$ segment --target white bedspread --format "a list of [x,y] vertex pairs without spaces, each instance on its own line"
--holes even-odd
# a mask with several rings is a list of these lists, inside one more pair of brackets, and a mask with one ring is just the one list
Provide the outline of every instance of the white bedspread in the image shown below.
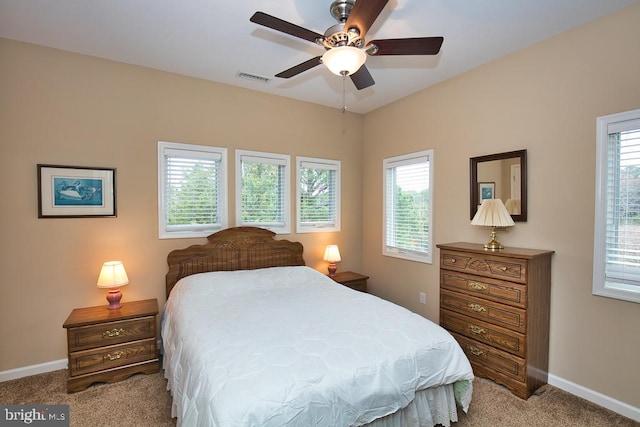
[[[428,320],[403,308],[368,294],[357,292],[336,283],[309,267],[280,267],[259,270],[206,273],[185,277],[175,286],[167,302],[162,331],[164,354],[163,364],[173,398],[173,416],[177,416],[179,425],[192,426],[343,426],[362,425],[394,412],[411,402],[417,390],[474,378],[470,364],[457,343],[445,330]],[[471,396],[470,389],[461,403],[466,411]]]

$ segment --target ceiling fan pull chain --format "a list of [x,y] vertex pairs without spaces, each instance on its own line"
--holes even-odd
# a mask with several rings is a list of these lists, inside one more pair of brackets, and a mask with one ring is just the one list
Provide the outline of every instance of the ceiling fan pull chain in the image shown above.
[[342,108],[342,112],[343,114],[345,113],[347,109],[346,102],[346,78],[347,74],[343,72],[342,77],[342,84],[343,88],[342,93],[342,104],[343,104]]

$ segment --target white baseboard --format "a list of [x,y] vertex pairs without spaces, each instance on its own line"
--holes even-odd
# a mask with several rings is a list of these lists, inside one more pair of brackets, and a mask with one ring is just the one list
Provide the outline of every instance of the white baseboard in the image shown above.
[[631,405],[617,400],[600,393],[551,374],[548,374],[548,381],[549,384],[577,396],[631,419],[640,423],[640,408]]
[[58,360],[35,365],[3,371],[0,371],[0,382],[2,382],[20,378],[39,374],[67,368],[68,358]]

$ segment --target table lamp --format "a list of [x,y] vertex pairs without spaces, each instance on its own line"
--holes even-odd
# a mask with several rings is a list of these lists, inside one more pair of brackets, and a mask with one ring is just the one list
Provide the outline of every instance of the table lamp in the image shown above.
[[123,297],[118,287],[126,285],[130,282],[129,281],[124,267],[121,261],[110,261],[103,264],[97,283],[97,288],[108,288],[109,290],[106,296],[109,303],[108,309],[112,310],[121,308],[120,300]]
[[328,245],[325,250],[323,259],[329,262],[328,270],[329,272],[329,277],[335,277],[337,268],[336,263],[341,261],[340,253],[337,245]]
[[490,236],[491,240],[483,246],[486,250],[499,250],[505,248],[496,238],[496,227],[504,227],[516,225],[500,199],[484,199],[477,212],[471,222],[472,225],[485,226],[493,227]]

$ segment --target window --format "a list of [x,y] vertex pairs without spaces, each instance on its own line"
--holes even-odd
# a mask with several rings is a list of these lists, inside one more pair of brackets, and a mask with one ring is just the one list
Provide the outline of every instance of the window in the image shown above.
[[204,237],[227,226],[227,206],[226,175],[227,149],[160,141],[158,145],[158,198],[159,238],[181,238]]
[[593,294],[636,302],[640,302],[640,109],[628,112],[610,115],[597,118],[596,187]]
[[298,157],[297,162],[297,220],[296,231],[300,233],[315,232],[340,231],[341,227],[340,218],[340,161],[332,160]]
[[427,263],[432,263],[432,213],[433,149],[407,155],[384,159],[383,164],[384,181],[383,244],[383,255]]
[[290,156],[286,155],[236,150],[236,217],[237,225],[252,226],[267,228],[276,233],[290,233]]

